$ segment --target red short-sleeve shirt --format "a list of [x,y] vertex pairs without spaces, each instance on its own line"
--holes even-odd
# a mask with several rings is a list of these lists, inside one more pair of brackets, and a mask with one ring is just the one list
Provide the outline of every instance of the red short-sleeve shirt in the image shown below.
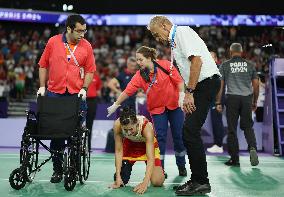
[[[160,114],[164,112],[165,108],[172,110],[176,109],[178,106],[178,101],[179,95],[178,84],[183,82],[182,78],[178,72],[175,67],[173,67],[172,76],[170,76],[158,68],[157,71],[156,81],[155,82],[149,91],[147,95],[147,105],[148,111],[152,114]],[[140,71],[137,71],[136,73],[128,84],[124,92],[129,96],[133,95],[140,87],[146,92],[151,82],[146,83],[140,74]],[[157,63],[161,66],[168,71],[170,71],[171,62],[167,60],[158,60]],[[154,74],[150,74],[150,81],[152,81]]]
[[[62,94],[68,89],[68,92],[72,94],[79,92],[83,85],[84,79],[81,79],[80,74],[80,69],[72,58],[68,61],[65,42],[66,39],[64,34],[60,34],[50,38],[47,44],[38,64],[42,68],[48,69],[48,90],[52,92]],[[95,59],[91,45],[86,39],[81,39],[75,47],[74,54],[79,64],[79,66],[84,68],[84,74],[89,73],[93,73],[96,69]]]
[[102,83],[102,82],[99,75],[95,73],[93,79],[88,88],[87,97],[89,98],[93,98],[97,96],[97,91],[101,89]]

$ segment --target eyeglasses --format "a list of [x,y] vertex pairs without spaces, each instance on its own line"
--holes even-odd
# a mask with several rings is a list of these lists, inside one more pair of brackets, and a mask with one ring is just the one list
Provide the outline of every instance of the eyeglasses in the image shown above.
[[86,28],[85,30],[78,30],[74,29],[75,32],[79,34],[86,34],[87,32]]

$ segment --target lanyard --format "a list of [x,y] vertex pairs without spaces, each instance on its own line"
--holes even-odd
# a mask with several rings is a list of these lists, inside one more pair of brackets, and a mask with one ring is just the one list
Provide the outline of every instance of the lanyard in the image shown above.
[[[80,71],[79,71],[81,79],[84,79],[84,69],[82,66],[81,68],[73,52],[67,42],[65,44],[69,51],[71,56],[72,56],[73,59],[77,67],[78,66],[80,69]],[[74,48],[74,52],[75,50],[77,46],[77,44]]]
[[148,87],[147,91],[146,92],[146,96],[147,96],[151,88],[155,82],[156,80],[157,72],[157,68],[154,63],[154,75],[150,84]]
[[170,73],[170,77],[172,75],[171,71],[173,70],[173,65],[174,57],[173,50],[175,45],[174,40],[174,39],[176,32],[177,27],[175,24],[173,27],[173,31],[171,39],[171,44],[170,42],[171,48],[171,60]]
[[66,41],[65,45],[68,49],[70,53],[70,54],[74,61],[76,65],[76,66],[80,67],[78,62],[74,54],[74,52],[72,52],[76,50],[77,46],[78,45],[75,46],[73,51],[72,51],[70,47]]

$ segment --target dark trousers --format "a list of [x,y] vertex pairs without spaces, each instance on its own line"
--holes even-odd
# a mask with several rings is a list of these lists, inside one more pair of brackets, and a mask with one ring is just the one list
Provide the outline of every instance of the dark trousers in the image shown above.
[[220,148],[223,144],[224,130],[224,127],[222,119],[222,113],[219,113],[216,109],[215,104],[214,102],[214,106],[210,108],[211,119],[213,134],[214,140],[214,144],[218,145]]
[[[58,151],[61,153],[54,155],[56,156],[52,156],[53,166],[53,170],[56,172],[62,173],[63,171],[62,163],[63,159],[63,154],[65,147],[65,139],[52,139],[50,143],[50,149],[54,151]],[[66,91],[66,93],[62,94],[52,93],[54,92],[47,91],[47,96],[50,97],[57,97],[74,96],[78,97],[78,94],[71,94]],[[87,107],[86,102],[81,102],[81,107],[80,105],[81,110],[86,111],[87,109]],[[82,121],[84,121],[83,119]]]
[[170,110],[166,109],[162,114],[158,114],[152,115],[153,122],[157,137],[158,144],[159,146],[162,164],[163,169],[164,167],[164,160],[166,149],[167,136],[168,126],[168,122],[170,122],[171,131],[173,140],[175,153],[176,161],[177,166],[185,167],[185,153],[186,155],[184,144],[183,146],[182,133],[182,127],[184,119],[184,115],[181,109],[182,108],[178,108],[174,110]]
[[86,122],[86,126],[89,130],[90,132],[89,141],[90,149],[91,147],[92,134],[93,122],[94,120],[96,115],[97,105],[97,98],[95,97],[91,98],[87,98],[87,107]]
[[255,110],[256,118],[256,122],[263,122],[264,107],[257,107],[256,112]]
[[205,79],[197,84],[195,91],[193,95],[196,109],[192,114],[187,114],[185,120],[183,130],[183,136],[184,144],[187,150],[189,161],[190,166],[192,174],[191,175],[191,180],[200,184],[204,184],[209,183],[206,158],[203,142],[201,138],[201,128],[205,121],[211,104],[216,95],[220,88],[220,80],[217,74],[212,77]]
[[237,160],[239,160],[239,145],[237,135],[237,130],[238,120],[240,116],[240,127],[244,132],[245,137],[248,144],[248,148],[252,148],[252,147],[256,149],[256,140],[253,128],[252,111],[252,95],[247,96],[231,95],[227,95],[226,102],[226,112],[228,128],[228,139],[227,137],[228,152],[232,159]]

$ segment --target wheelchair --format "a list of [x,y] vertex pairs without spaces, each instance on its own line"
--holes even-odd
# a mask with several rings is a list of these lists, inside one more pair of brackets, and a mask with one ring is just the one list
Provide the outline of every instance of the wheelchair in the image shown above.
[[[90,132],[89,130],[81,126],[81,122],[84,112],[80,110],[81,99],[76,96],[54,98],[52,97],[39,96],[37,102],[37,113],[31,111],[27,111],[27,121],[22,136],[20,154],[20,166],[12,171],[9,178],[9,181],[12,188],[18,190],[22,189],[26,184],[32,182],[37,172],[39,172],[41,167],[48,162],[51,158],[63,153],[63,161],[62,159],[64,186],[67,191],[72,191],[76,185],[77,180],[82,184],[88,179],[90,164],[90,144],[89,140]],[[42,140],[51,140],[54,139],[65,139],[65,146],[64,151],[58,151],[52,150],[43,143]],[[51,155],[40,163],[39,160],[39,151],[40,145],[50,153]]]

